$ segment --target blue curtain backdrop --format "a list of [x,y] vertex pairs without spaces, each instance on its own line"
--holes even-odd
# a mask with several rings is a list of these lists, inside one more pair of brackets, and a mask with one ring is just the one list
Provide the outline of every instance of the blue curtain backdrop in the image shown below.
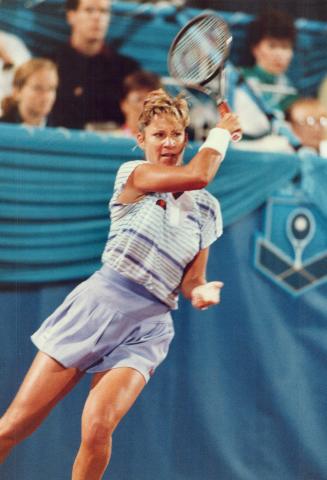
[[[112,192],[114,179],[118,166],[125,161],[142,157],[142,151],[136,148],[133,140],[122,140],[103,135],[59,129],[34,129],[3,124],[0,133],[0,214],[3,221],[0,226],[0,281],[5,282],[34,282],[73,279],[92,273],[99,265],[99,259],[106,239],[109,222],[107,204]],[[219,195],[226,225],[230,224],[262,204],[269,195],[299,172],[299,161],[295,155],[265,155],[257,153],[234,152],[230,150],[227,161],[222,166],[221,173],[208,189],[215,195]],[[187,158],[193,155],[197,147],[191,145],[187,150]]]

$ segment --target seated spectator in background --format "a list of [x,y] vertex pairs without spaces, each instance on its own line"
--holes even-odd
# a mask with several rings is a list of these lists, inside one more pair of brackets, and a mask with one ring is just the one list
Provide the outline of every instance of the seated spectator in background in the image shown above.
[[290,123],[295,134],[299,140],[301,146],[310,148],[316,153],[321,155],[327,158],[327,109],[317,98],[303,98],[299,99],[291,105],[287,113],[287,119]]
[[2,98],[10,94],[12,88],[12,84],[15,68],[31,58],[31,54],[23,42],[17,36],[0,30],[0,104],[2,99]]
[[120,124],[124,121],[119,104],[121,97],[123,78],[138,68],[137,62],[131,58],[121,55],[113,48],[105,44],[105,38],[109,24],[111,0],[66,0],[66,16],[71,29],[70,43],[61,48],[55,55],[55,60],[58,65],[60,81],[57,98],[53,114],[53,121],[55,125],[70,128],[84,128],[87,123],[93,123],[110,121]]
[[256,139],[270,134],[272,130],[272,122],[274,118],[284,118],[284,112],[297,97],[296,91],[285,73],[288,68],[292,58],[296,35],[296,31],[292,19],[285,13],[273,10],[266,12],[253,21],[249,28],[249,45],[252,56],[253,66],[242,69],[239,85],[235,92],[233,109],[239,116],[245,139]]
[[144,100],[151,91],[162,88],[160,77],[154,73],[143,70],[139,70],[127,76],[124,80],[123,85],[122,98],[120,102],[120,107],[124,117],[124,122],[119,129],[112,132],[112,133],[133,138],[138,132],[138,120],[143,110]]
[[12,94],[6,97],[2,100],[2,108],[3,114],[0,121],[10,123],[22,123],[33,126],[44,126],[48,124],[47,118],[50,113],[55,101],[58,84],[58,74],[56,65],[51,60],[40,58],[34,58],[19,66],[15,73],[13,81]]

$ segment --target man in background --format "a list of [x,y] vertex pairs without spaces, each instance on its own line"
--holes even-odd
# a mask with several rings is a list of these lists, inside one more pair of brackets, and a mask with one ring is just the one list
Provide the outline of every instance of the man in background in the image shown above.
[[60,82],[56,101],[52,116],[52,124],[69,128],[84,128],[86,124],[94,124],[108,122],[121,123],[123,119],[119,104],[122,90],[123,78],[138,68],[137,62],[130,58],[119,54],[114,48],[104,43],[110,20],[111,0],[66,0],[66,17],[71,29],[70,41],[55,54],[54,59],[58,65]]
[[297,137],[301,146],[310,149],[315,153],[324,157],[327,157],[327,108],[316,98],[311,98],[301,98],[292,104],[287,113],[287,118],[290,123],[294,133]]

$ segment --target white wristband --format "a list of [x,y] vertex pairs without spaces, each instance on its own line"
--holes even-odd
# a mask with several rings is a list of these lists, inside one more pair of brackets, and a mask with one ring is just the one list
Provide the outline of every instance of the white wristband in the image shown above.
[[222,157],[221,161],[223,161],[231,138],[231,134],[228,130],[216,127],[210,130],[206,140],[199,149],[199,151],[205,148],[211,148],[215,150],[220,153]]

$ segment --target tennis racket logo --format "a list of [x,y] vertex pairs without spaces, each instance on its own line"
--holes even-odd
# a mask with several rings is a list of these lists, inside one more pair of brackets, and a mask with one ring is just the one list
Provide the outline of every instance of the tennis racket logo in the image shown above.
[[326,230],[326,221],[311,204],[309,208],[301,205],[294,209],[294,200],[282,200],[282,196],[277,199],[271,198],[266,208],[265,229],[264,235],[258,234],[256,239],[255,254],[255,265],[258,270],[275,283],[293,295],[297,296],[311,288],[327,281],[326,263],[327,259],[327,239],[323,234]]
[[288,238],[293,248],[295,257],[294,262],[294,269],[299,270],[302,268],[303,264],[302,258],[305,247],[309,244],[313,237],[315,232],[316,226],[314,217],[308,209],[302,209],[297,209],[289,216],[286,229]]
[[163,209],[164,210],[166,210],[167,204],[165,200],[163,199],[159,199],[156,201],[156,205],[157,205]]

